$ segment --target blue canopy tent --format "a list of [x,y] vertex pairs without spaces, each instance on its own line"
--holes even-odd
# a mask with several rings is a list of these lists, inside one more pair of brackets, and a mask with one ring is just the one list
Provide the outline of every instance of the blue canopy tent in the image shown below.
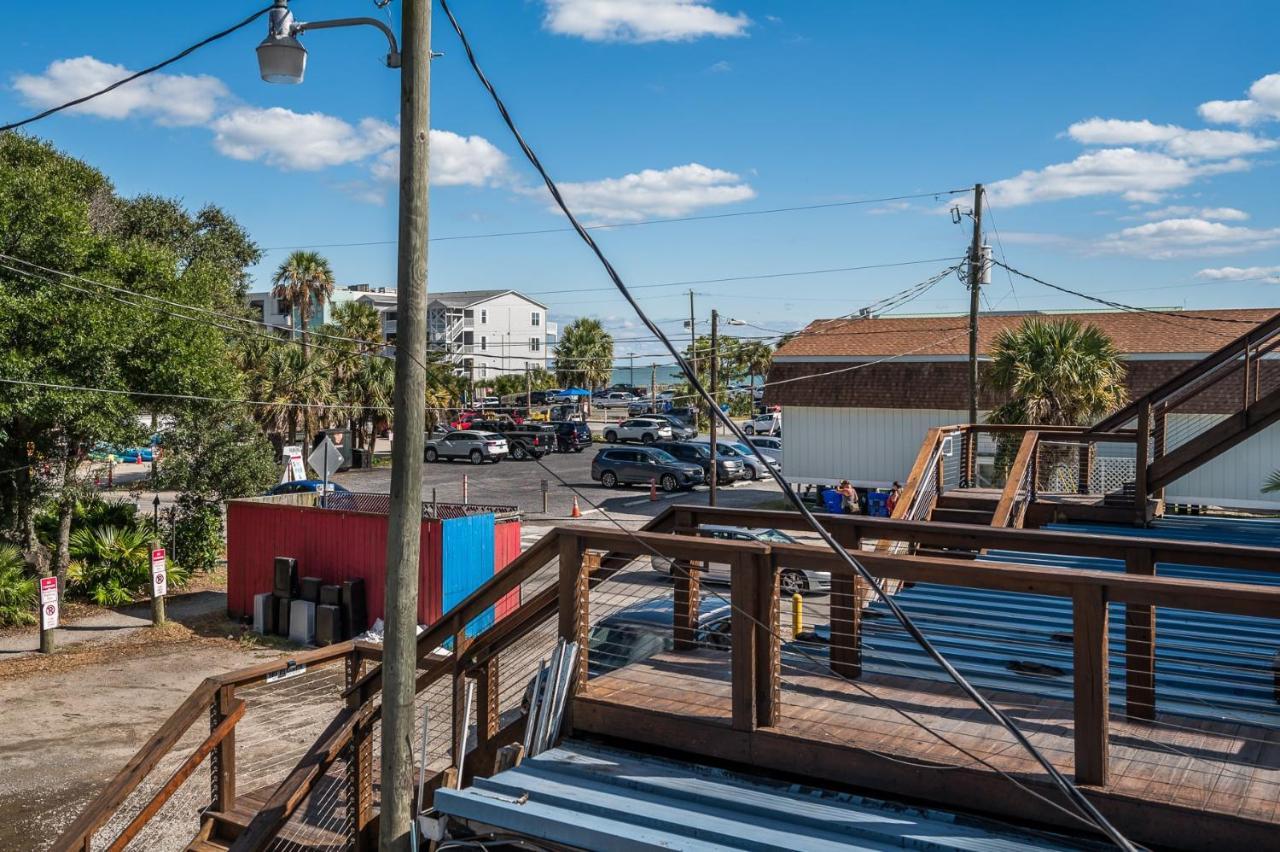
[[567,388],[559,393],[557,396],[564,397],[591,397],[591,391],[579,388]]

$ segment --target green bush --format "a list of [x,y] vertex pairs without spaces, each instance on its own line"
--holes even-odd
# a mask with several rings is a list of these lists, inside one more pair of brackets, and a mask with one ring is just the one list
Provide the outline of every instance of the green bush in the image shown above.
[[[150,586],[150,548],[152,539],[149,531],[136,527],[119,527],[104,526],[73,530],[70,542],[72,561],[68,574],[68,591],[84,596],[101,606],[120,606],[148,593]],[[167,565],[168,584],[178,589],[189,581],[190,571],[175,563]]]
[[34,613],[38,605],[35,579],[28,575],[27,566],[19,549],[12,544],[0,544],[0,625],[32,625],[36,620]]
[[217,564],[222,555],[223,545],[222,517],[218,506],[200,501],[192,501],[184,497],[180,499],[171,540],[175,543],[172,558],[190,572],[212,570]]
[[[123,528],[136,526],[138,521],[136,505],[132,501],[121,499],[108,500],[95,495],[85,499],[78,500],[73,511],[72,522],[72,529],[109,526]],[[39,539],[46,545],[52,548],[56,545],[58,526],[58,514],[56,505],[50,504],[37,515],[35,522]]]

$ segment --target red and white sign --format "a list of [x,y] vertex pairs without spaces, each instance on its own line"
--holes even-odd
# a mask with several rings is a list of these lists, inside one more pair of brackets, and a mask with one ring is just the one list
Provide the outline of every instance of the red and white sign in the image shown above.
[[59,622],[58,582],[56,577],[42,577],[40,583],[41,626],[44,631],[56,628]]
[[164,597],[167,593],[166,551],[162,548],[158,548],[151,551],[151,561],[152,591],[153,597]]

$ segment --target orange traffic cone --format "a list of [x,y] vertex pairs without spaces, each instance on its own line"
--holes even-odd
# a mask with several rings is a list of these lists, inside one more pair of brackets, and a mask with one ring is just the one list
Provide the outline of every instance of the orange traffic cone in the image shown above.
[[581,518],[582,514],[579,507],[577,495],[574,495],[571,514],[571,518]]
[[650,493],[649,497],[650,501],[657,501],[658,499],[656,487],[656,479],[651,476],[650,485]]

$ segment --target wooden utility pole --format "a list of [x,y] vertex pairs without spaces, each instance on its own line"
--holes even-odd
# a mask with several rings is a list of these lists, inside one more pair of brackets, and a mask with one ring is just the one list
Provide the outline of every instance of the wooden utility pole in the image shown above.
[[428,156],[431,43],[430,38],[431,0],[402,0],[402,58],[400,100],[400,156],[397,297],[398,326],[393,405],[395,423],[386,558],[384,617],[380,840],[379,847],[384,852],[408,852],[411,843],[412,809],[419,554],[422,517],[421,462],[424,450],[427,318]]
[[526,410],[532,416],[532,408],[531,395],[532,391],[531,384],[531,377],[530,366],[527,362],[524,369],[526,380]]
[[718,396],[717,392],[719,359],[718,344],[718,311],[713,309],[711,313],[710,338],[710,388],[712,403],[710,411],[709,438],[710,457],[709,480],[709,506],[715,506],[717,502],[717,432]]
[[692,370],[696,376],[697,372],[696,326],[694,311],[694,290],[689,290],[689,304],[690,308],[689,323],[690,337],[691,341],[689,362]]
[[653,413],[658,413],[657,407],[656,384],[656,362],[651,365],[650,398],[650,406]]
[[980,288],[984,270],[984,262],[982,244],[982,211],[983,185],[979,183],[974,188],[973,233],[969,259],[968,282],[970,294],[969,341],[969,373],[968,382],[969,412],[969,424],[978,423],[978,321]]

